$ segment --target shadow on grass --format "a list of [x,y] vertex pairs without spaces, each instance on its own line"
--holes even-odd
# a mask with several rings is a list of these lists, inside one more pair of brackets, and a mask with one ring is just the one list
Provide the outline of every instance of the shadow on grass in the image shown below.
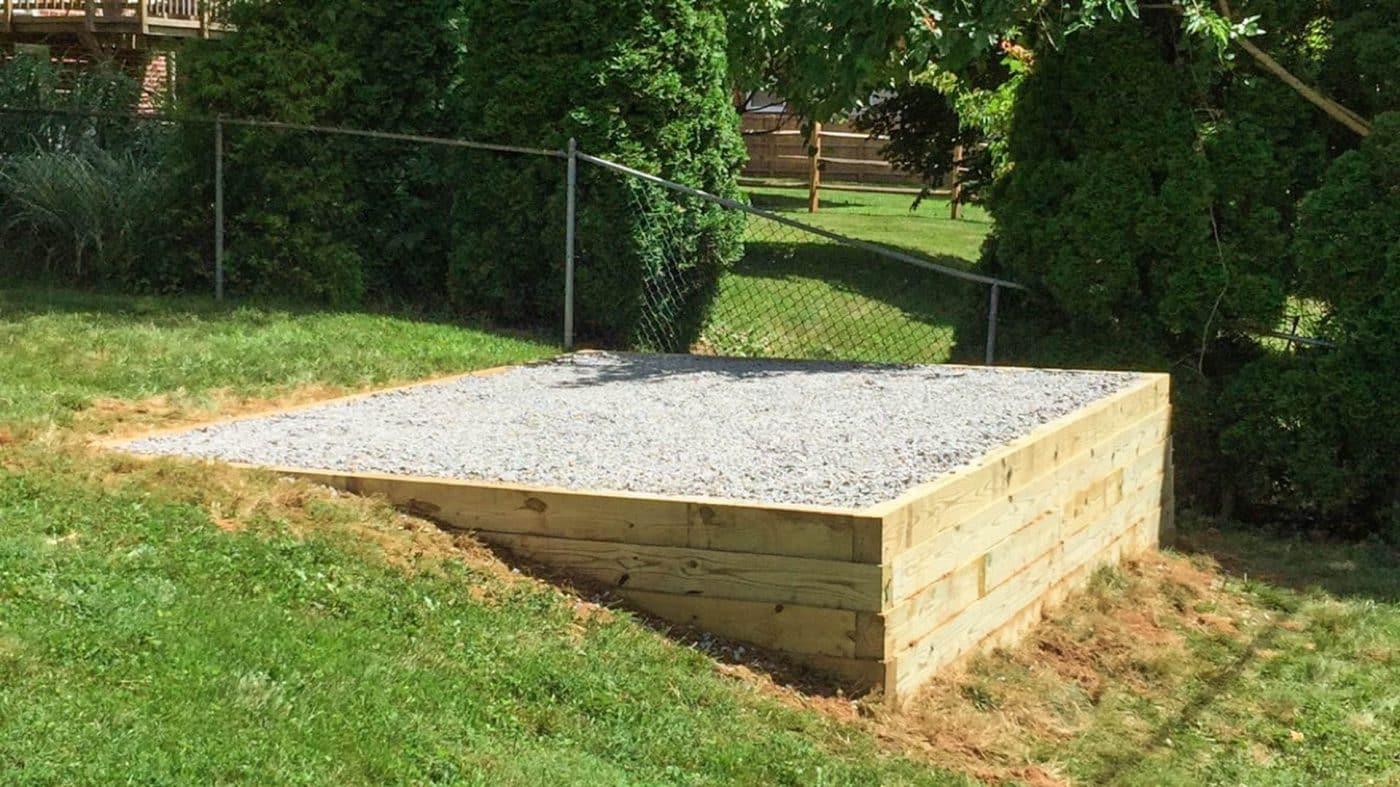
[[1212,556],[1228,573],[1304,593],[1321,591],[1343,599],[1368,599],[1387,604],[1400,604],[1400,550],[1377,541],[1344,542],[1295,534],[1280,535],[1238,524],[1216,527],[1208,523],[1194,523],[1182,531],[1178,539],[1178,550]]
[[1138,783],[1131,777],[1140,776],[1148,757],[1171,747],[1174,738],[1179,739],[1196,727],[1199,718],[1219,702],[1231,702],[1232,691],[1240,686],[1249,667],[1261,659],[1260,652],[1270,650],[1279,636],[1279,628],[1269,627],[1254,636],[1228,664],[1201,678],[1200,686],[1177,712],[1153,730],[1144,742],[1122,747],[1121,753],[1106,760],[1104,770],[1095,774],[1095,782],[1107,784]]
[[[748,243],[747,253],[733,268],[711,315],[712,325],[781,336],[784,331],[807,331],[810,335],[793,337],[791,347],[802,350],[804,341],[815,349],[827,348],[851,354],[834,356],[868,361],[936,363],[947,360],[962,341],[982,342],[982,332],[973,327],[980,303],[986,298],[986,286],[884,257],[875,253],[831,243],[813,241],[761,240]],[[966,265],[959,257],[943,256],[930,261],[958,270]]]
[[[756,208],[773,212],[801,214],[792,216],[795,220],[802,221],[807,212],[809,201],[805,193],[795,191],[791,194],[776,194],[769,192],[750,192],[751,204]],[[864,202],[836,199],[824,195],[821,200],[821,208],[833,209],[866,207]]]

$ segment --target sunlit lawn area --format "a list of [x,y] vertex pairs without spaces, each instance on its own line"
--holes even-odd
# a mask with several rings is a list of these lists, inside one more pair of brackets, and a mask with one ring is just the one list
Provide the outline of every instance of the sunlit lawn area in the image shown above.
[[[804,358],[842,357],[873,361],[942,362],[959,353],[968,356],[984,341],[984,327],[972,317],[988,296],[986,287],[897,261],[776,222],[753,218],[748,223],[746,255],[722,281],[701,343],[725,354],[757,354]],[[764,187],[749,190],[753,205],[844,236],[885,245],[959,270],[972,265],[991,226],[982,210],[970,206],[963,221],[949,219],[946,201],[932,197],[913,209],[913,195],[829,191],[818,214],[807,213],[806,192]]]

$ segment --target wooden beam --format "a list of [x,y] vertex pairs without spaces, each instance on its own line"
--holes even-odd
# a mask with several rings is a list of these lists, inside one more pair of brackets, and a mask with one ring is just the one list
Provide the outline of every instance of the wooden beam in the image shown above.
[[808,137],[808,148],[807,153],[810,160],[809,169],[809,213],[817,213],[820,208],[821,164],[821,151],[822,147],[821,124],[813,121],[811,132]]
[[[1036,483],[1039,488],[1026,490],[1024,499],[1009,501],[1004,512],[998,507],[929,543],[930,549],[891,566],[892,606],[885,611],[887,626],[902,638],[923,633],[960,612],[1059,542],[1101,522],[1123,498],[1160,493],[1163,471],[1162,441],[1111,453],[1109,461],[1096,465],[1106,470],[1092,470],[1084,463],[1068,474]],[[1103,491],[1093,495],[1093,504],[1086,503],[1096,486]]]
[[958,524],[1086,449],[1137,420],[1156,411],[1169,403],[1170,380],[1168,375],[1148,374],[1140,381],[1099,402],[1063,416],[989,454],[970,470],[944,476],[915,488],[893,502],[869,508],[866,513],[885,518],[883,560],[893,561],[895,556]]
[[953,164],[952,173],[952,180],[949,199],[950,207],[950,219],[955,220],[962,220],[963,185],[961,176],[964,154],[964,147],[961,143],[953,147],[952,160]]
[[797,654],[853,658],[857,657],[857,642],[860,632],[858,616],[871,614],[793,604],[687,596],[625,588],[615,591],[630,604],[643,611],[665,620],[711,632],[722,637],[750,643],[768,649]]
[[884,577],[881,567],[846,562],[573,539],[483,531],[476,535],[521,557],[617,589],[636,589],[686,596],[755,601],[857,611],[881,611]]
[[1138,534],[1161,517],[1150,496],[1143,496],[1119,506],[1112,518],[1100,527],[1090,529],[1033,564],[1011,581],[1004,583],[945,624],[906,646],[907,653],[889,655],[898,664],[900,673],[886,691],[901,701],[907,700],[933,673],[978,650],[986,640],[1009,626],[1018,626],[1016,636],[1038,621],[1045,606],[1061,601],[1068,592],[1083,585],[1097,566],[1110,564],[1142,547]]
[[[381,496],[392,504],[455,529],[575,539],[878,564],[879,552],[869,545],[879,543],[882,520],[845,510],[654,495],[364,473],[345,473],[305,468],[270,468],[275,472],[292,475],[361,495]],[[856,555],[857,550],[874,555],[867,559]]]

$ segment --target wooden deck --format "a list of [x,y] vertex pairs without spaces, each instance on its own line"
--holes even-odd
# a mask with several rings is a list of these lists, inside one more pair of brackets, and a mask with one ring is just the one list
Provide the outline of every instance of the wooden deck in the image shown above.
[[173,38],[203,38],[218,37],[229,28],[226,22],[229,0],[0,0],[0,34],[14,41],[41,41],[56,36],[94,37],[98,40],[115,37],[125,37],[139,42],[146,37]]

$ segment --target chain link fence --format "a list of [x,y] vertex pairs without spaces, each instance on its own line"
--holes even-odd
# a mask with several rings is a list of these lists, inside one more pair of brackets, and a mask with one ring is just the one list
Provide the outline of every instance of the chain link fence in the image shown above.
[[[646,274],[643,315],[632,345],[650,351],[802,359],[824,359],[897,363],[942,363],[952,360],[993,362],[995,354],[997,312],[1002,290],[1020,288],[1013,283],[960,270],[895,249],[838,234],[750,204],[709,194],[582,153],[580,158],[619,183],[645,234],[656,239],[643,263]],[[704,260],[704,255],[723,255],[723,244],[696,247],[688,241],[690,216],[708,209],[722,213],[721,223],[737,223],[742,244],[732,260]],[[705,304],[698,317],[688,317],[687,306],[699,293]],[[722,268],[717,283],[707,281],[707,271]]]
[[[207,291],[219,298],[273,298],[468,319],[584,347],[754,357],[907,363],[993,361],[999,296],[1016,284],[975,274],[908,252],[841,235],[731,197],[710,194],[582,152],[487,144],[448,138],[264,121],[0,108],[0,239],[0,266],[88,264],[77,278],[144,290]],[[59,166],[96,170],[86,187],[60,174]],[[627,277],[604,269],[626,261]],[[119,182],[135,186],[127,193],[107,187]]]

